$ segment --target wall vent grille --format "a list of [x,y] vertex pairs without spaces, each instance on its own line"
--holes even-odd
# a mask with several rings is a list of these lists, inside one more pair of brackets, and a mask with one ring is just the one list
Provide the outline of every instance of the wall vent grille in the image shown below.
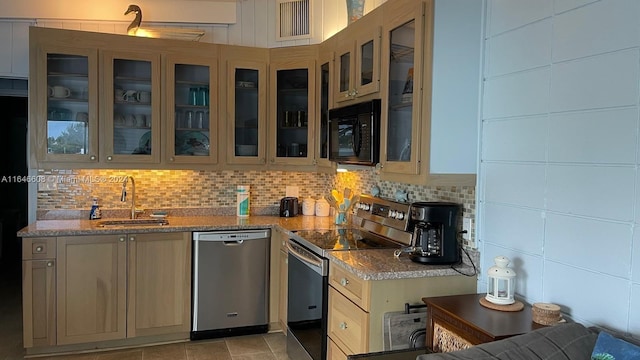
[[277,36],[279,40],[287,40],[301,38],[306,38],[310,37],[310,0],[277,0],[278,11],[277,9],[278,20],[277,23],[279,28],[277,30]]

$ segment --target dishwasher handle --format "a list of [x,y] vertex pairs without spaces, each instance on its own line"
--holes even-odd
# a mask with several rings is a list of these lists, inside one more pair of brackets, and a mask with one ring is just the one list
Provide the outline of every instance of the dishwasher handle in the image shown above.
[[238,246],[243,244],[244,240],[245,239],[241,239],[237,240],[223,241],[224,246]]

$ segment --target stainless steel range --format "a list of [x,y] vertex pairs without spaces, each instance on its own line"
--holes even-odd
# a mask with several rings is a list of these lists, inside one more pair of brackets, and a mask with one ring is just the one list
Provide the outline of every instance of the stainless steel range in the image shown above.
[[289,251],[288,260],[287,340],[287,352],[290,359],[326,360],[327,336],[328,262],[327,255],[329,251],[360,250],[390,248],[398,249],[410,245],[412,235],[409,228],[409,203],[402,203],[366,195],[362,195],[356,206],[357,211],[351,226],[328,230],[299,231],[289,240],[288,247]]

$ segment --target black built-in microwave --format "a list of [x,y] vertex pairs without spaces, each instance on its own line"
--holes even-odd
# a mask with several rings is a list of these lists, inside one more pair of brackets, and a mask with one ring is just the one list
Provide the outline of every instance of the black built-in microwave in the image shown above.
[[379,163],[381,102],[379,99],[369,101],[334,109],[329,110],[329,160],[343,164],[368,165],[372,166]]

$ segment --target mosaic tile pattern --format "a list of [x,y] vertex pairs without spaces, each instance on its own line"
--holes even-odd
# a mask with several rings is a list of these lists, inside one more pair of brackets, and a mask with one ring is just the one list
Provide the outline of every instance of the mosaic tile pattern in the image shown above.
[[[299,196],[303,198],[309,196],[318,197],[329,193],[333,188],[343,191],[346,187],[350,188],[357,194],[371,192],[371,188],[376,184],[380,189],[380,197],[392,198],[397,189],[407,190],[409,202],[422,201],[445,201],[459,203],[463,206],[462,217],[475,218],[475,187],[432,187],[381,181],[378,170],[371,169],[332,174],[301,172],[269,171],[208,171],[186,170],[107,170],[103,169],[63,170],[39,170],[39,174],[48,181],[39,188],[37,202],[37,214],[45,214],[53,210],[90,210],[92,197],[97,197],[102,209],[117,210],[125,210],[130,207],[130,202],[124,203],[120,201],[123,180],[127,176],[133,176],[136,183],[136,206],[143,209],[174,209],[178,208],[215,209],[218,214],[235,213],[236,196],[235,191],[237,185],[251,185],[250,201],[252,214],[268,214],[264,209],[277,209],[280,199],[284,197],[287,185],[299,185]],[[475,239],[475,232],[472,228],[470,239]],[[131,189],[130,184],[127,188],[130,195]]]

